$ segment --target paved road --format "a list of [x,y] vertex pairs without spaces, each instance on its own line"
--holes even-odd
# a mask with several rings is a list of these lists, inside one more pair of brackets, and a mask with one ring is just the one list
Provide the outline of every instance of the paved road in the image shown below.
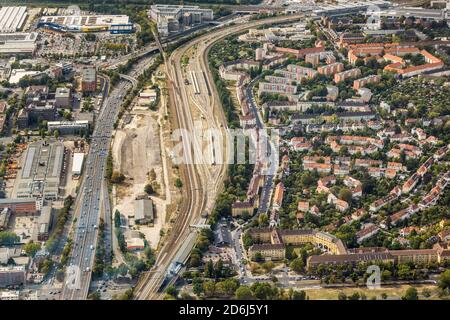
[[[74,279],[67,275],[62,294],[62,299],[67,300],[77,300],[86,298],[88,294],[91,277],[91,271],[94,260],[97,241],[99,220],[100,216],[100,205],[105,166],[110,144],[111,135],[123,98],[127,91],[132,85],[126,81],[121,81],[106,100],[97,120],[96,127],[92,136],[91,143],[91,148],[87,157],[85,172],[85,178],[80,189],[81,195],[81,205],[74,237],[74,244],[69,264],[69,270],[75,270]],[[76,281],[71,283],[70,279]]]
[[[265,183],[263,185],[260,199],[260,203],[258,209],[257,214],[266,213],[268,212],[269,205],[273,187],[273,181],[274,175],[266,175]],[[246,89],[247,100],[250,104],[251,109],[256,119],[256,123],[257,129],[262,130],[266,129],[265,125],[261,118],[260,112],[258,110],[253,93],[253,88],[261,76],[258,76],[249,83]],[[271,146],[271,144],[268,145]]]

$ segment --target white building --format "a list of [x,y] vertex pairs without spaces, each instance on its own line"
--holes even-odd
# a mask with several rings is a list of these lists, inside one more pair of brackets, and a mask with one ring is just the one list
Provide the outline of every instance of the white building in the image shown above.
[[20,54],[24,54],[31,55],[35,53],[36,47],[36,42],[38,37],[38,33],[34,32],[29,33],[0,33],[0,54],[11,55]]
[[158,31],[161,36],[166,37],[171,33],[175,33],[179,31],[182,31],[183,27],[202,23],[213,20],[213,11],[210,9],[202,9],[197,6],[166,5],[163,4],[157,4],[151,6],[149,13],[150,18],[156,22]]
[[77,176],[81,175],[84,161],[84,153],[74,153],[73,159],[72,170],[72,175]]
[[0,32],[11,33],[18,31],[22,29],[25,23],[26,19],[28,15],[27,13],[27,9],[24,5],[19,7],[2,7],[0,10]]

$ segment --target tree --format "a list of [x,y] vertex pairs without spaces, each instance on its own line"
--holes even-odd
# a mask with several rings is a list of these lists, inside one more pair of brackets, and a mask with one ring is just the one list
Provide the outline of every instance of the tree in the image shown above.
[[182,183],[181,179],[177,178],[175,182],[175,186],[180,189],[183,187],[183,183]]
[[154,193],[154,192],[153,188],[151,184],[146,184],[144,188],[144,192],[150,195]]
[[236,299],[241,300],[251,300],[253,299],[253,295],[251,289],[247,286],[241,286],[235,291],[235,295]]
[[232,296],[236,291],[239,286],[239,283],[237,279],[231,278],[233,279],[227,279],[221,282],[220,282],[222,290],[225,291],[223,292],[229,296]]
[[300,291],[294,291],[292,295],[292,300],[306,300],[306,292],[302,290]]
[[209,260],[206,264],[204,274],[206,278],[213,278],[215,274],[214,270],[214,266],[212,260]]
[[350,190],[346,188],[342,188],[339,193],[339,197],[340,199],[345,201],[350,204],[351,204],[352,198],[352,194]]
[[215,287],[215,283],[212,281],[207,281],[203,283],[203,289],[206,296],[210,297],[214,296],[216,288]]
[[4,232],[0,232],[0,246],[11,246],[13,245],[20,240],[20,237],[15,234],[15,233],[7,231],[2,231]]
[[100,293],[101,292],[96,291],[92,292],[89,296],[89,299],[94,300],[101,300],[101,296]]
[[347,297],[345,293],[341,291],[342,292],[339,292],[338,296],[338,300],[347,300]]
[[254,256],[254,261],[259,262],[263,261],[263,257],[261,253],[262,252],[256,252]]
[[290,268],[297,273],[301,273],[303,271],[304,267],[304,263],[302,258],[300,257],[293,260],[290,265]]
[[172,286],[169,286],[166,290],[166,294],[167,294],[175,298],[177,298],[178,294],[178,292],[175,287],[171,285]]
[[450,270],[446,270],[440,274],[439,278],[438,285],[440,289],[445,290],[450,289]]
[[123,182],[125,180],[125,176],[121,173],[117,171],[114,171],[111,177],[111,182],[115,184],[119,184]]
[[41,249],[41,245],[39,242],[35,242],[31,241],[26,244],[25,244],[23,248],[26,253],[29,257],[34,257],[34,255]]
[[271,261],[267,261],[262,264],[263,269],[267,272],[265,273],[270,273],[274,267],[275,266],[273,262]]
[[406,291],[404,296],[402,296],[402,300],[419,300],[417,289],[413,287],[409,287]]

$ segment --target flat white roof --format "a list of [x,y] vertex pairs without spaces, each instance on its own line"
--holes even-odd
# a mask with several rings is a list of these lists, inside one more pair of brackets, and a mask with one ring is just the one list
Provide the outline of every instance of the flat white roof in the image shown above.
[[75,174],[79,174],[81,173],[84,159],[84,153],[74,153],[72,168],[72,173]]
[[82,16],[47,16],[40,18],[40,22],[55,23],[59,25],[74,26],[108,26],[116,24],[130,24],[129,17],[126,15],[86,15]]
[[2,7],[0,10],[0,32],[14,32],[22,28],[26,18],[27,14],[27,9],[24,5],[19,7]]

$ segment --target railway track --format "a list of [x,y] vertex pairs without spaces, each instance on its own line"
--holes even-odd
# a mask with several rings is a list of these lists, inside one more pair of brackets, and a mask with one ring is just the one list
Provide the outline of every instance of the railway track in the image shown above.
[[[161,298],[161,294],[157,292],[162,283],[170,263],[189,233],[189,225],[201,216],[207,202],[208,191],[204,189],[209,181],[204,181],[206,166],[202,164],[179,165],[187,193],[183,195],[183,202],[178,213],[175,224],[171,230],[169,238],[159,253],[154,269],[150,272],[145,274],[135,289],[135,299],[156,299]],[[183,85],[180,60],[185,52],[190,48],[203,42],[205,46],[201,55],[200,66],[203,70],[209,70],[206,62],[209,50],[216,42],[232,34],[238,33],[268,23],[280,23],[298,20],[304,15],[291,15],[257,20],[245,25],[236,25],[216,30],[184,44],[175,50],[169,58],[166,64],[166,72],[171,106],[176,115],[178,128],[192,130],[194,125],[190,110],[189,100],[186,91],[181,89]],[[216,191],[220,189],[221,182],[227,172],[225,163],[214,183]],[[213,105],[219,106],[219,100],[214,96],[218,93],[214,90],[210,100]],[[225,118],[222,110],[220,118],[216,120],[226,127]],[[209,71],[205,80],[205,84],[212,83],[212,76]],[[213,203],[215,197],[213,189],[213,194],[209,200]],[[188,151],[191,148],[185,145]],[[198,145],[193,147],[198,149]]]

